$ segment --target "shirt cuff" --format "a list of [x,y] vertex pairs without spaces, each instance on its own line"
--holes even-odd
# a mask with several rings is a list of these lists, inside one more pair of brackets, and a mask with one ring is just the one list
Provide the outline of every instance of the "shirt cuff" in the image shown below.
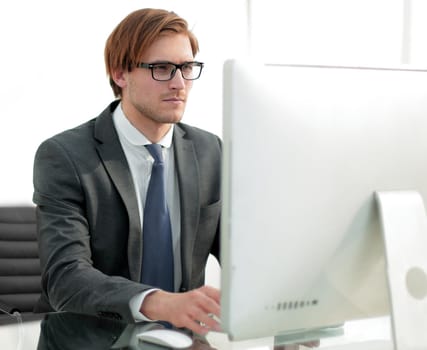
[[143,314],[140,311],[141,306],[146,296],[160,289],[150,289],[143,292],[132,297],[129,302],[129,306],[133,317],[135,321],[139,321],[154,322],[158,320],[152,320],[147,317]]

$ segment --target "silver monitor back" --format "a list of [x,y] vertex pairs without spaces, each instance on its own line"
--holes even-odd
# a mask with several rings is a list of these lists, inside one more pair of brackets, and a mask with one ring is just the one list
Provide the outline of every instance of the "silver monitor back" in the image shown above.
[[221,281],[222,297],[222,325],[232,339],[239,340],[340,324],[346,321],[389,314],[389,301],[385,269],[384,249],[374,192],[386,190],[416,190],[427,199],[427,70],[398,68],[371,68],[288,65],[263,65],[248,61],[230,60],[224,66],[224,107],[223,136],[224,144]]

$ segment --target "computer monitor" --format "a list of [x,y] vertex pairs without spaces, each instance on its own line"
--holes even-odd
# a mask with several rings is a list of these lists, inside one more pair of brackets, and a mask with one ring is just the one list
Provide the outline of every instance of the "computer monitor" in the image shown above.
[[253,63],[248,60],[230,60],[224,65],[223,136],[224,144],[222,234],[221,318],[223,327],[232,339],[239,340],[315,329],[342,324],[349,320],[368,318],[390,314],[390,306],[382,232],[375,197],[375,191],[417,190],[425,200],[427,196],[427,70],[403,68],[342,67]]

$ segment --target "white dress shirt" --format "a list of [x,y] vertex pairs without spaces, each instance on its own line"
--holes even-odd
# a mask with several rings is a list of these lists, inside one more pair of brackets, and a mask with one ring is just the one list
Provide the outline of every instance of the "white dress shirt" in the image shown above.
[[[151,143],[142,133],[131,124],[124,114],[120,103],[113,113],[113,121],[119,137],[120,141],[129,165],[137,197],[141,227],[141,234],[142,236],[143,218],[143,213],[149,181],[150,181],[151,171],[154,160],[144,145]],[[163,156],[165,164],[166,188],[167,203],[170,215],[172,234],[174,261],[174,283],[176,292],[179,288],[182,280],[181,261],[180,238],[180,207],[178,181],[175,169],[174,153],[172,141],[174,126],[172,126],[168,132],[158,143],[162,145]],[[148,320],[145,316],[140,313],[139,309],[145,296],[156,289],[153,289],[136,296],[131,300],[130,305],[133,315],[136,320]]]

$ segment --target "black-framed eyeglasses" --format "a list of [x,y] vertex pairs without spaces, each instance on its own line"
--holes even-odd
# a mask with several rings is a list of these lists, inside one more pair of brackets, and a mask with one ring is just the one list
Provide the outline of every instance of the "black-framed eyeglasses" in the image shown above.
[[157,81],[168,81],[174,78],[175,74],[178,69],[181,71],[182,77],[186,80],[195,80],[199,78],[203,69],[204,63],[195,61],[191,61],[189,62],[185,62],[181,64],[177,64],[170,62],[140,63],[137,64],[136,67],[150,69],[152,74],[152,78]]

